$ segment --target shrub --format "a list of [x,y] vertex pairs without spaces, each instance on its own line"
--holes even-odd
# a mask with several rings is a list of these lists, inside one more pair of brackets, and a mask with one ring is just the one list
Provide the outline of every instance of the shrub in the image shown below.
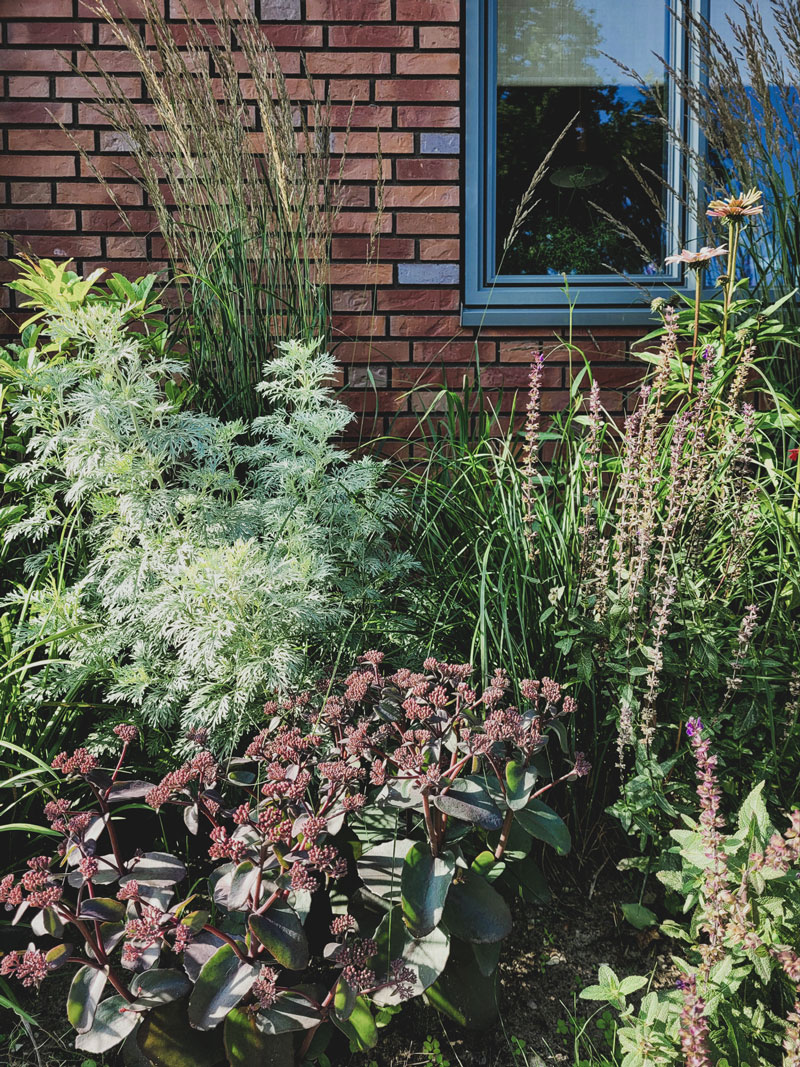
[[[730,249],[727,282],[719,299],[656,305],[662,322],[643,343],[642,357],[652,369],[635,394],[623,427],[603,409],[603,393],[570,342],[572,402],[547,425],[540,401],[546,363],[541,353],[533,362],[524,430],[514,409],[509,427],[482,390],[446,393],[444,414],[428,413],[418,455],[410,463],[412,539],[433,591],[421,598],[430,623],[421,630],[449,648],[467,647],[483,669],[495,659],[514,664],[515,672],[560,674],[565,662],[574,663],[581,686],[577,741],[612,770],[615,723],[626,796],[614,809],[626,828],[646,839],[662,830],[689,796],[688,776],[673,772],[682,724],[697,710],[721,725],[729,789],[744,795],[756,775],[776,775],[781,759],[790,770],[781,779],[782,802],[791,800],[800,766],[794,674],[798,650],[794,619],[799,600],[797,523],[800,488],[791,449],[800,430],[799,411],[765,379],[760,351],[778,338],[795,345],[798,337],[776,318],[779,303],[764,309],[733,275],[744,216],[732,214],[741,201],[747,211],[759,210],[756,192],[710,205],[727,228]],[[725,249],[679,254],[698,274]],[[607,803],[617,795],[616,775],[606,777],[600,800]]]
[[[53,766],[80,789],[49,801],[44,813],[61,839],[55,860],[44,854],[31,860],[20,881],[10,874],[0,884],[0,899],[20,917],[32,909],[34,934],[56,938],[55,946],[10,953],[0,963],[0,973],[36,985],[59,965],[78,963],[66,1006],[81,1051],[103,1053],[134,1033],[142,1053],[164,1063],[169,1048],[193,1053],[197,1064],[215,1064],[225,1054],[232,1065],[282,1049],[287,1063],[298,1032],[298,1058],[323,1050],[331,1026],[344,1033],[355,1050],[374,1046],[378,1027],[402,1001],[420,995],[464,1024],[479,1025],[494,1017],[496,964],[513,922],[505,896],[542,894],[542,875],[528,854],[536,838],[565,853],[571,843],[566,825],[541,798],[557,784],[588,773],[582,756],[559,772],[549,742],[563,740],[563,721],[575,708],[553,680],[520,682],[526,704],[519,710],[509,704],[509,679],[499,670],[482,694],[470,688],[471,667],[426,660],[423,672],[382,673],[382,654],[368,651],[350,674],[319,697],[304,693],[265,708],[275,718],[252,741],[242,756],[223,766],[206,747],[204,732],[192,733],[195,755],[156,785],[120,776],[137,729],[125,724],[114,729],[124,745],[111,773],[85,749],[58,756]],[[113,806],[142,798],[166,820],[175,807],[206,853],[185,888],[190,859],[163,852],[135,850],[134,812],[113,816]]]
[[[288,342],[267,366],[261,389],[271,412],[247,427],[179,407],[169,383],[186,365],[146,343],[141,331],[142,303],[112,301],[86,281],[84,299],[71,304],[61,298],[63,277],[43,295],[40,274],[53,266],[28,268],[16,285],[38,310],[40,335],[51,340],[19,369],[14,413],[21,432],[29,438],[28,459],[14,470],[33,498],[30,512],[11,532],[40,548],[26,561],[31,574],[59,552],[66,530],[81,544],[76,566],[54,602],[47,588],[35,588],[29,596],[27,625],[18,637],[63,635],[56,645],[63,661],[46,679],[48,700],[74,687],[76,682],[103,683],[107,700],[138,709],[142,721],[159,727],[210,728],[217,746],[240,736],[268,692],[298,683],[309,669],[307,652],[334,656],[340,633],[365,620],[381,601],[381,589],[407,570],[409,559],[392,551],[388,539],[400,497],[380,487],[382,464],[367,458],[355,460],[333,443],[352,417],[327,386],[337,367],[316,345]],[[76,287],[76,276],[68,273],[66,287]]]
[[679,956],[672,957],[681,974],[676,989],[647,993],[636,1010],[626,998],[647,984],[647,978],[632,975],[620,981],[607,966],[600,969],[598,984],[582,991],[583,999],[607,1002],[621,1014],[617,1037],[624,1067],[679,1062],[682,1057],[687,1064],[796,1064],[800,1055],[800,962],[798,932],[800,912],[800,810],[792,813],[789,826],[782,834],[771,824],[764,798],[764,782],[755,786],[740,808],[735,829],[725,834],[717,760],[701,720],[691,719],[687,727],[695,759],[700,817],[671,832],[675,844],[664,857],[666,868],[657,875],[681,910],[692,914],[688,926],[671,920],[662,924],[661,931],[678,943]]

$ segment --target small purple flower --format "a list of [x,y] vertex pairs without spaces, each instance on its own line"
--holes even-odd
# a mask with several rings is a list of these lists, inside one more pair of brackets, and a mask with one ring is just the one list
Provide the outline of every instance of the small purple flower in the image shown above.
[[688,720],[685,728],[687,736],[691,738],[698,734],[702,733],[703,727],[702,721],[699,717],[695,717]]

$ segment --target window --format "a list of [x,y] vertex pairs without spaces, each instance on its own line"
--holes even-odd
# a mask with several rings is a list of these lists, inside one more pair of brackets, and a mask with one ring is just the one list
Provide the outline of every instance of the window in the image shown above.
[[[462,317],[465,324],[562,324],[568,321],[569,309],[562,274],[566,274],[571,296],[576,299],[575,323],[647,323],[650,301],[687,284],[679,271],[664,267],[664,257],[696,237],[681,205],[685,198],[686,168],[663,126],[654,120],[656,106],[636,78],[642,76],[676,125],[684,109],[658,55],[676,69],[686,70],[686,49],[680,22],[670,14],[669,0],[467,0],[465,251],[465,298]],[[535,173],[557,140],[545,174],[532,192],[522,218],[518,212]],[[632,162],[653,179],[648,192],[629,166]],[[696,145],[698,137],[681,126],[683,135]]]

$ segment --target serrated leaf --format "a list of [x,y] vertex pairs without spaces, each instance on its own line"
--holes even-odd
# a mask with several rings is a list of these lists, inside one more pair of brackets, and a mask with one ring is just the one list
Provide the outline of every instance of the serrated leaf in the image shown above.
[[92,1026],[98,1005],[107,981],[107,973],[103,970],[83,965],[74,976],[67,997],[67,1014],[69,1022],[79,1034],[88,1031]]
[[126,1000],[120,995],[115,995],[100,1003],[97,1008],[91,1028],[78,1036],[75,1042],[75,1048],[81,1051],[92,1053],[104,1053],[121,1043],[136,1027],[141,1020],[141,1014],[130,1010]]
[[624,996],[628,996],[642,988],[647,984],[648,978],[641,976],[629,976],[621,980],[619,987],[619,992]]
[[450,933],[464,942],[489,944],[501,941],[512,931],[512,920],[509,908],[498,892],[484,879],[470,871],[463,880],[453,884],[448,894],[443,916],[444,921]]
[[307,938],[300,920],[288,903],[277,901],[262,915],[251,915],[248,924],[252,933],[277,961],[281,966],[294,971],[304,970],[309,964],[309,948]]
[[202,967],[189,1000],[188,1015],[191,1025],[201,1030],[208,1030],[218,1025],[250,989],[257,977],[258,968],[239,959],[230,944],[223,944]]
[[401,875],[402,903],[403,913],[410,930],[415,937],[422,937],[430,933],[440,922],[449,888],[455,871],[455,858],[451,851],[434,858],[427,843],[418,842],[407,853]]
[[621,909],[624,917],[636,930],[643,930],[657,924],[658,920],[656,915],[649,908],[637,903],[626,903],[621,905]]

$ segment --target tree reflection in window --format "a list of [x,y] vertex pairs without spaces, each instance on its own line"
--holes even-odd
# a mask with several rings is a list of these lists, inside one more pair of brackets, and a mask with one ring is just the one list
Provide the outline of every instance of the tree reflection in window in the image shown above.
[[[653,101],[610,57],[635,70],[654,72],[656,54],[665,54],[663,0],[565,0],[498,0],[498,82],[497,91],[496,222],[498,271],[504,275],[658,273],[665,254],[663,214],[625,160],[634,161],[640,169],[664,175],[666,155],[665,135]],[[535,193],[536,204],[509,249],[502,251],[517,207],[534,172],[573,114],[578,118],[558,146]],[[650,74],[655,92],[665,93],[663,69]]]

